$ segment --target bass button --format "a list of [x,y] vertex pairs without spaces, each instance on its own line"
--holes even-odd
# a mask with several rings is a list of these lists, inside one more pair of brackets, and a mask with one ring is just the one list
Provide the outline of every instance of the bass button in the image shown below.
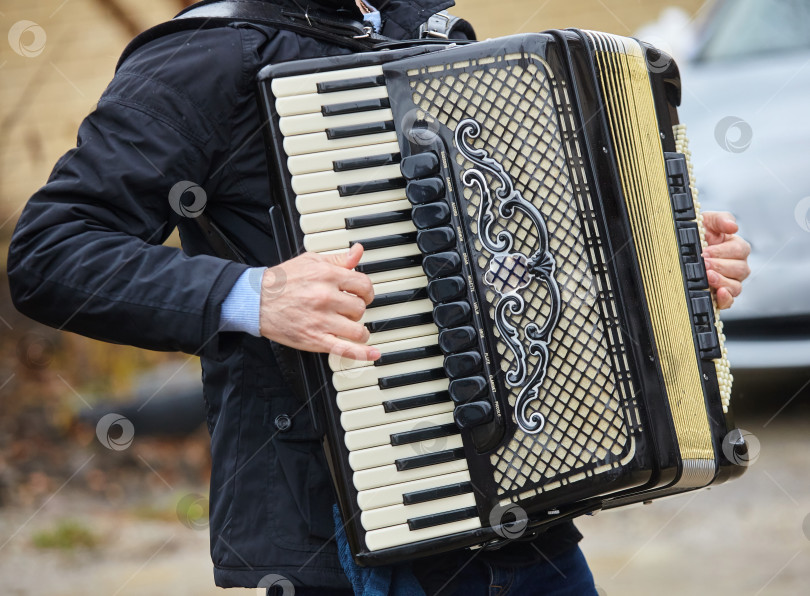
[[431,300],[435,303],[444,303],[459,299],[466,294],[466,285],[464,279],[460,277],[450,277],[431,281],[427,287],[428,294]]
[[487,380],[483,377],[471,377],[469,378],[452,380],[449,385],[449,391],[451,398],[455,403],[460,404],[480,399],[486,396],[488,392]]
[[445,358],[444,363],[445,372],[449,378],[456,379],[468,377],[477,373],[481,370],[482,364],[482,358],[480,354],[476,352],[465,352],[463,353],[450,355]]

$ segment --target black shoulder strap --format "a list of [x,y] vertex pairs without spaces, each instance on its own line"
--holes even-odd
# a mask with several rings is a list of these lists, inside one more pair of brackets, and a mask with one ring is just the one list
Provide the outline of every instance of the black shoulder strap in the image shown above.
[[116,66],[117,71],[126,59],[139,48],[150,42],[170,34],[182,31],[208,29],[223,27],[236,22],[250,22],[290,31],[357,51],[368,51],[383,43],[393,40],[375,33],[371,28],[355,20],[308,9],[304,12],[293,10],[260,0],[217,0],[194,4],[171,20],[151,28],[137,36],[127,45]]

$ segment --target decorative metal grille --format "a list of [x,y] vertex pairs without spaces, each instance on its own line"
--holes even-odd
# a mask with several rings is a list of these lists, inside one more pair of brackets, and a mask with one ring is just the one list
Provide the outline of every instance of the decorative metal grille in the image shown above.
[[[481,125],[481,133],[472,143],[501,164],[519,192],[541,212],[548,226],[549,248],[556,264],[555,277],[562,300],[562,315],[550,341],[547,374],[527,414],[540,413],[546,422],[540,432],[526,433],[517,427],[513,438],[491,455],[494,476],[503,500],[520,500],[610,470],[633,457],[637,414],[610,283],[584,175],[565,86],[553,78],[542,59],[536,56],[514,55],[486,59],[486,64],[467,62],[410,71],[413,103],[453,131],[467,118]],[[520,291],[528,304],[521,318],[509,321],[521,330],[532,323],[542,324],[551,315],[551,299],[548,289],[535,279]],[[476,221],[481,199],[471,188],[458,187],[467,203],[466,220],[475,251],[481,254],[476,263],[479,276],[487,275],[492,254],[479,241]],[[529,255],[538,244],[534,225],[524,213],[517,210],[509,220],[497,222],[514,236],[514,252]],[[514,355],[493,325],[502,375],[515,368]],[[495,292],[490,287],[485,295],[490,322],[494,321]],[[460,153],[456,156],[459,174],[475,166]],[[520,389],[510,388],[509,403],[514,407]],[[530,370],[538,364],[538,356],[529,354],[527,364]],[[489,174],[488,182],[495,191],[500,183]],[[504,279],[502,283],[515,284],[514,280]]]

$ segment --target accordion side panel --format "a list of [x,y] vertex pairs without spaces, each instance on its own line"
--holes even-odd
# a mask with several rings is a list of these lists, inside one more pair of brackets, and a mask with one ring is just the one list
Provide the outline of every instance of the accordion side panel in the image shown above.
[[646,63],[640,46],[634,40],[591,34],[597,48],[596,55],[611,134],[617,150],[617,162],[639,262],[662,373],[683,464],[683,474],[678,486],[705,486],[711,482],[715,473],[715,455],[701,381],[701,373],[697,358],[681,268],[680,250],[673,221],[664,160]]
[[[559,318],[548,342],[546,363],[539,354],[528,353],[525,366],[530,371],[546,366],[536,397],[529,402],[529,416],[539,414],[545,422],[540,432],[528,432],[516,424],[511,425],[511,436],[488,457],[501,503],[530,499],[625,466],[635,456],[638,417],[616,307],[610,303],[614,297],[605,264],[606,258],[596,225],[586,175],[574,165],[582,161],[565,81],[553,76],[547,63],[537,55],[513,54],[475,63],[456,63],[439,72],[410,71],[414,105],[456,134],[456,150],[463,148],[458,138],[460,125],[471,120],[479,125],[480,133],[469,142],[472,151],[483,151],[502,168],[507,180],[522,197],[538,209],[548,230],[548,253],[553,260],[554,284],[559,294]],[[506,234],[513,239],[511,253],[530,256],[542,242],[530,217],[517,209],[504,218],[504,203],[486,206],[476,185],[458,184],[469,238],[479,279],[485,279],[495,255],[483,245],[482,234]],[[517,368],[518,356],[497,324],[500,301],[523,276],[519,262],[493,286],[483,284],[488,316],[495,334],[501,380]],[[526,306],[517,315],[506,309],[508,323],[517,331],[543,324],[553,316],[552,290],[535,276],[522,291]],[[456,152],[457,171],[463,182],[465,173],[480,167],[460,150]],[[519,415],[522,386],[507,387],[509,410]],[[481,209],[500,210],[497,224],[486,230],[480,229]],[[489,172],[487,181],[495,197],[505,183]]]

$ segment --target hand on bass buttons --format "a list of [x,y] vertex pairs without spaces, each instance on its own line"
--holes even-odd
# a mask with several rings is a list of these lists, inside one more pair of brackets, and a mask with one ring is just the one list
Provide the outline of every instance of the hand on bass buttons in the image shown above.
[[750,275],[750,270],[747,260],[750,253],[750,245],[742,238],[736,234],[738,227],[733,215],[725,212],[704,212],[703,219],[706,236],[707,246],[703,253],[710,287],[716,291],[717,304],[720,309],[729,308],[742,291],[742,282]]
[[357,243],[347,253],[324,255],[306,253],[266,270],[262,280],[260,326],[262,335],[271,340],[303,351],[342,354],[357,360],[372,361],[380,358],[380,352],[375,348],[363,345],[369,338],[369,332],[360,320],[374,296],[372,283],[367,275],[353,271],[363,255],[363,247]]

